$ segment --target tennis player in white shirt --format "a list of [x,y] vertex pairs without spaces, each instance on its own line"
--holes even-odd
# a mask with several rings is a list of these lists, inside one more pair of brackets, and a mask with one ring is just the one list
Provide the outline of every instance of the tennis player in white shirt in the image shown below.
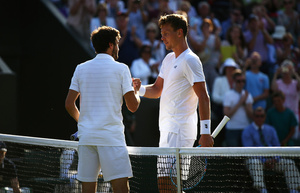
[[[210,116],[211,112],[210,105],[210,99],[206,88],[205,77],[203,71],[202,64],[198,56],[191,51],[187,43],[187,37],[188,23],[185,16],[176,14],[161,16],[159,23],[161,30],[161,38],[165,45],[167,50],[173,50],[163,60],[161,69],[155,83],[150,85],[140,86],[140,95],[149,98],[160,98],[160,105],[159,122],[160,136],[159,147],[192,147],[197,137],[197,107],[199,103],[200,126],[201,126],[200,132],[201,136],[198,143],[203,147],[212,147],[214,143],[211,133],[211,123]],[[158,181],[160,192],[168,192],[170,189],[170,177],[160,177]],[[135,83],[138,84],[138,79]]]
[[[124,97],[128,109],[132,112],[136,111],[140,102],[138,91],[132,87],[132,81],[130,72],[127,65],[114,61],[118,58],[120,34],[119,31],[111,27],[103,26],[92,32],[91,39],[95,50],[97,54],[95,58],[85,62],[77,66],[74,73],[66,100],[65,105],[68,112],[78,123],[78,133],[79,143],[78,152],[79,158],[77,179],[82,182],[82,193],[95,193],[98,175],[101,165],[104,181],[110,181],[114,192],[117,193],[129,192],[128,177],[132,177],[132,171],[124,135],[124,126],[122,122],[122,115],[121,110]],[[80,95],[80,113],[75,103]]]

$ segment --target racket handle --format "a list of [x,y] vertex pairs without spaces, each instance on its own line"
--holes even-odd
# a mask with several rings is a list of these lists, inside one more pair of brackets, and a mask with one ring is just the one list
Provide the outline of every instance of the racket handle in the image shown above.
[[75,141],[78,137],[77,134],[78,134],[78,130],[77,132],[71,135],[70,138],[70,139]]
[[215,138],[219,133],[225,125],[230,119],[229,117],[225,115],[222,120],[216,128],[212,134],[212,137]]

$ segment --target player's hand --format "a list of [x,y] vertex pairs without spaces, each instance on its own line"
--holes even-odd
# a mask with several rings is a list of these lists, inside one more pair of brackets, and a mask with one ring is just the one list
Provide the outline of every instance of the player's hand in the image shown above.
[[198,142],[201,147],[213,147],[214,143],[213,137],[211,135],[207,134],[202,134]]
[[140,91],[139,90],[141,86],[141,80],[138,78],[132,78],[134,90],[136,91]]

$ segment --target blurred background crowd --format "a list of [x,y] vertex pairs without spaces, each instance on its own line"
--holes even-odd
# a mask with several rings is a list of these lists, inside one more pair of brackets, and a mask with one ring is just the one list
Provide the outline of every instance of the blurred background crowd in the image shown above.
[[[189,22],[189,30],[187,40],[191,49],[198,55],[202,63],[212,104],[212,119],[217,124],[225,114],[231,117],[230,121],[215,142],[215,146],[242,146],[241,136],[243,129],[253,121],[253,111],[258,107],[262,107],[266,112],[266,122],[275,128],[282,146],[291,145],[299,145],[300,134],[298,124],[299,120],[300,70],[300,24],[299,20],[300,0],[178,0],[65,0],[51,0],[66,19],[68,24],[89,47],[93,50],[89,37],[91,32],[98,27],[105,25],[117,28],[120,32],[122,37],[119,45],[120,49],[118,61],[122,62],[129,66],[133,77],[141,78],[143,84],[153,83],[158,75],[162,60],[168,52],[160,38],[160,31],[157,22],[161,15],[172,13],[184,14]],[[133,113],[124,112],[129,130],[129,134],[134,131],[135,118]],[[134,139],[130,144],[134,144]]]

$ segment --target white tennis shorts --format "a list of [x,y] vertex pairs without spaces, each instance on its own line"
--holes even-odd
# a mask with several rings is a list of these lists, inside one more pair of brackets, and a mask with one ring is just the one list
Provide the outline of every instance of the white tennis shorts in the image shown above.
[[[159,144],[159,147],[193,147],[195,140],[193,139],[188,139],[182,140],[181,137],[180,132],[179,134],[170,132],[161,132]],[[167,155],[160,155],[159,157],[158,155],[157,170],[157,176],[159,177],[170,176],[170,168],[176,166],[175,161],[175,156]],[[187,167],[189,166],[190,159],[184,159],[181,164]],[[184,170],[183,169],[183,173],[188,170],[188,168]],[[186,177],[189,174],[185,174]],[[176,174],[176,169],[175,172]]]
[[97,180],[100,169],[101,168],[103,175],[104,181],[110,181],[116,179],[128,177],[132,177],[133,175],[130,161],[127,148],[120,146],[99,146],[79,145],[78,150],[78,155],[79,159],[78,164],[78,173],[77,180],[84,182],[96,182]]

